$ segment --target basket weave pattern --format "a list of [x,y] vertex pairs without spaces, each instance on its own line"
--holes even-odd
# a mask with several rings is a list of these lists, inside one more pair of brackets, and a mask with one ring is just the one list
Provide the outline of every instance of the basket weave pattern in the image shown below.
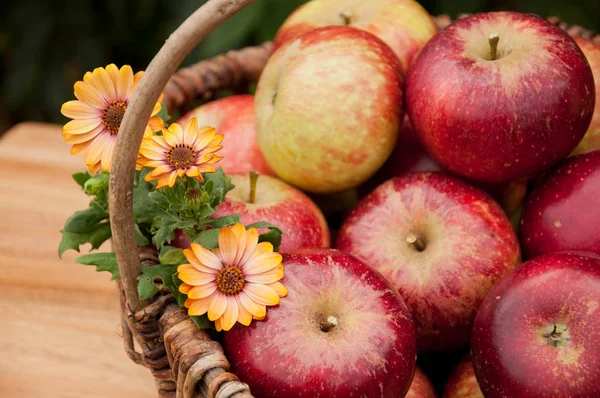
[[[136,363],[148,367],[156,380],[159,397],[191,398],[196,397],[235,398],[252,398],[249,388],[230,372],[230,365],[221,346],[209,331],[198,329],[188,316],[185,309],[179,306],[167,291],[161,291],[151,302],[142,304],[141,309],[134,312],[127,298],[126,290],[120,281],[118,287],[122,312],[122,326],[125,350],[130,359]],[[261,45],[227,53],[180,70],[171,77],[164,89],[164,101],[169,112],[174,110],[185,111],[196,98],[205,101],[212,100],[220,90],[228,89],[237,92],[246,92],[249,84],[257,81],[271,51],[272,43],[268,42]],[[574,37],[578,36],[590,39],[600,45],[600,35],[577,26],[565,24],[555,17],[549,17],[549,21],[562,28]],[[139,248],[139,258],[143,265],[154,265],[158,263],[156,250],[149,248]],[[435,18],[438,28],[443,29],[453,22],[449,16],[442,15]],[[134,340],[141,349],[141,353],[135,350]],[[467,17],[466,13],[457,18]]]

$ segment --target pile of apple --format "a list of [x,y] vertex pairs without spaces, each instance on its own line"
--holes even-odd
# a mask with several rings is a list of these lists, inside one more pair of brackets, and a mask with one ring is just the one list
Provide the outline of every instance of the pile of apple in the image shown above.
[[[245,224],[264,219],[282,228],[287,297],[269,311],[266,319],[245,327],[238,325],[224,335],[224,345],[234,370],[258,397],[436,397],[436,392],[417,364],[417,358],[462,356],[444,386],[443,397],[600,397],[600,209],[600,103],[600,45],[586,39],[575,39],[542,18],[514,12],[485,13],[462,19],[438,32],[431,16],[413,0],[314,0],[298,8],[282,25],[254,96],[234,96],[209,103],[187,114],[225,134],[223,167],[237,185],[218,210],[219,215],[238,213]],[[424,370],[438,372],[450,361],[440,360]],[[252,187],[247,174],[253,170],[262,174]],[[335,226],[335,214],[345,217]]]

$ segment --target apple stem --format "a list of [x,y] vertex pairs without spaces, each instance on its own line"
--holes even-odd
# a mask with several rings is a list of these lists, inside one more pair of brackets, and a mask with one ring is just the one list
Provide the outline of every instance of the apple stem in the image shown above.
[[497,33],[493,33],[491,34],[490,34],[488,39],[491,50],[490,55],[490,59],[492,60],[496,60],[497,58],[497,49],[500,38],[498,34]]
[[425,242],[415,234],[411,232],[406,236],[405,240],[412,248],[420,252],[421,252],[426,249],[425,248]]
[[250,188],[249,199],[249,203],[254,204],[256,200],[256,187],[259,174],[254,171],[250,171]]
[[351,21],[352,14],[349,12],[347,11],[343,11],[339,13],[339,15],[342,19],[343,20],[343,24],[346,26],[350,25]]
[[339,323],[338,319],[335,316],[331,315],[327,317],[326,322],[321,323],[321,331],[326,332],[328,332],[338,325]]

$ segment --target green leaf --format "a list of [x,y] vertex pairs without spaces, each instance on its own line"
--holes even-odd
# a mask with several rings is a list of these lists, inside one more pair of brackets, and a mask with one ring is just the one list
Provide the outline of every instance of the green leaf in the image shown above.
[[88,254],[78,257],[75,261],[80,264],[96,266],[96,272],[105,271],[110,272],[112,276],[111,280],[114,280],[120,278],[120,273],[117,262],[115,253],[109,252],[111,253],[96,253]]
[[202,188],[205,189],[205,187],[209,186],[211,190],[210,195],[210,200],[209,205],[214,209],[220,204],[224,201],[226,194],[235,187],[231,182],[231,180],[228,176],[227,177],[220,166],[214,173],[207,173],[203,174],[205,181]]
[[178,304],[178,305],[183,306],[188,296],[179,292],[179,287],[183,282],[179,279],[178,274],[178,273],[172,275],[172,277],[174,286],[176,290],[177,294],[173,294]]
[[207,314],[200,316],[190,316],[190,318],[196,325],[199,329],[213,329],[214,327],[214,323],[209,320]]
[[267,228],[270,230],[259,235],[259,242],[269,242],[274,246],[274,251],[278,251],[281,243],[281,239],[283,232],[280,228],[266,222],[258,222],[246,226],[246,229],[253,228],[259,229],[262,228]]
[[148,239],[142,232],[139,227],[138,223],[134,223],[135,237],[137,246],[142,246],[140,247],[146,246],[150,243]]
[[160,264],[152,266],[142,265],[142,273],[138,278],[138,293],[141,300],[145,300],[153,297],[164,285],[173,293],[180,294],[175,286],[173,280],[173,276],[177,271],[177,265],[163,264]]
[[167,122],[170,118],[170,116],[167,111],[166,106],[164,102],[161,102],[161,110],[156,114],[165,122]]
[[178,265],[180,264],[187,263],[188,261],[184,254],[182,248],[177,248],[170,246],[163,246],[159,255],[159,259],[160,263],[165,264],[174,264]]
[[100,205],[93,201],[88,209],[76,212],[68,218],[63,229],[67,232],[76,233],[84,233],[92,228],[102,220],[108,219],[109,215],[107,211],[103,209]]
[[79,186],[83,189],[86,182],[86,181],[90,179],[91,175],[87,172],[80,172],[72,175],[72,177]]
[[101,173],[88,179],[84,184],[84,192],[88,195],[95,196],[97,201],[106,201],[108,197],[108,190],[110,175],[106,172],[101,172]]
[[178,222],[170,218],[162,218],[160,222],[159,228],[154,232],[153,242],[159,249],[163,247],[163,245],[170,243],[174,238],[174,232],[178,227]]
[[147,182],[140,176],[138,183],[133,189],[133,206],[134,220],[139,223],[152,223],[154,219],[160,215],[161,211],[156,205],[154,201],[149,197],[153,185]]
[[59,231],[62,233],[62,237],[58,251],[59,257],[61,257],[64,252],[70,249],[80,252],[80,246],[87,243],[91,243],[92,249],[96,249],[103,243],[111,237],[111,231],[109,222],[97,224],[89,230],[85,232],[78,233],[65,231],[65,230]]
[[218,247],[218,237],[220,229],[210,229],[212,230],[207,230],[199,232],[193,240],[193,241],[199,244],[208,249],[214,249]]
[[221,217],[216,219],[212,219],[205,222],[203,225],[210,226],[213,228],[215,228],[219,229],[223,227],[232,225],[240,222],[240,218],[239,214],[232,214],[230,215]]

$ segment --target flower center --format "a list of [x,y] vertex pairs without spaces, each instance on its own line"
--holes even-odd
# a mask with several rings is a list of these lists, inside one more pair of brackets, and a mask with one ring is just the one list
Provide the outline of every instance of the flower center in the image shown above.
[[187,202],[194,202],[200,200],[202,197],[202,192],[199,188],[193,187],[192,187],[185,192],[184,197]]
[[216,283],[218,288],[222,293],[230,295],[237,294],[242,290],[245,283],[244,276],[241,269],[237,266],[230,266],[222,269],[218,274],[216,279]]
[[118,133],[120,126],[127,108],[126,104],[123,102],[119,102],[113,101],[103,110],[102,117],[102,121],[105,127],[110,133],[114,135]]
[[167,156],[167,160],[176,168],[184,168],[190,166],[193,162],[196,155],[194,148],[189,145],[183,144],[178,144],[168,150]]

